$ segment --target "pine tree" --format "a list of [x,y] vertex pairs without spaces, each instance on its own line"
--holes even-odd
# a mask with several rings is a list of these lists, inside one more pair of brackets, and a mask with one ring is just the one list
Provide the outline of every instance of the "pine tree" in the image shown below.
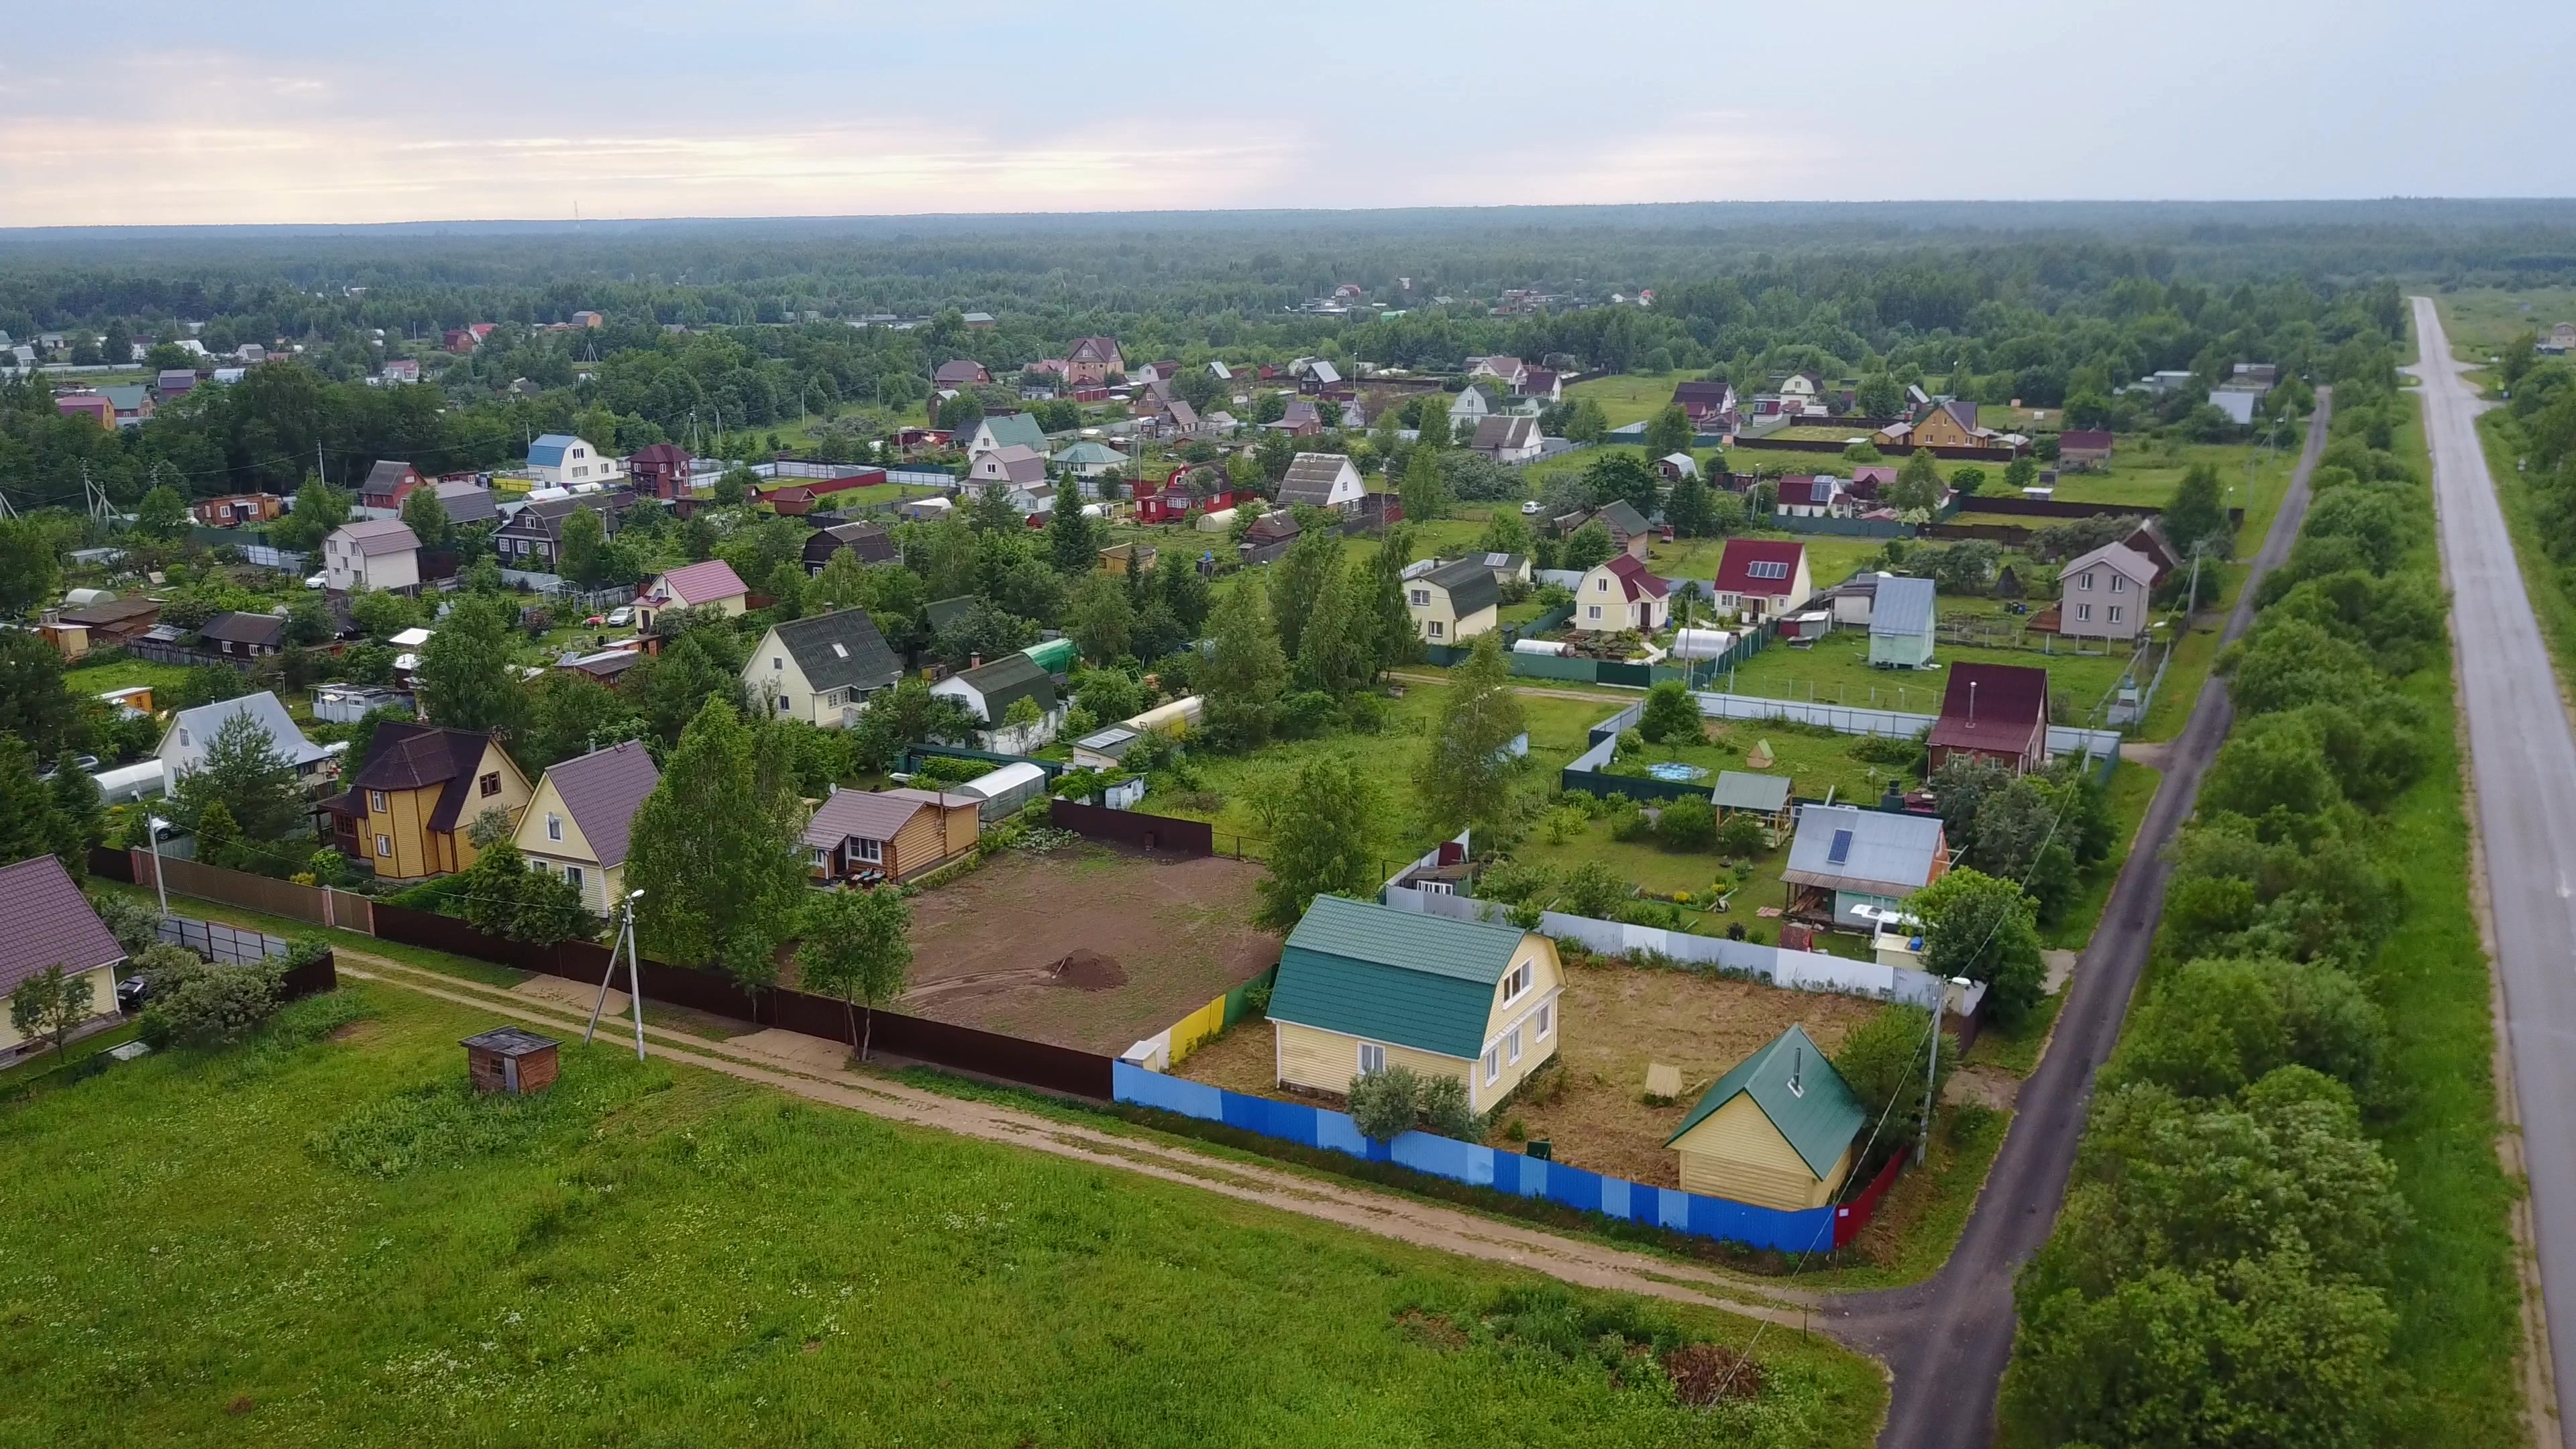
[[1100,541],[1093,521],[1084,514],[1078,492],[1068,487],[1068,492],[1059,496],[1046,529],[1048,551],[1051,562],[1060,573],[1077,578],[1098,569]]

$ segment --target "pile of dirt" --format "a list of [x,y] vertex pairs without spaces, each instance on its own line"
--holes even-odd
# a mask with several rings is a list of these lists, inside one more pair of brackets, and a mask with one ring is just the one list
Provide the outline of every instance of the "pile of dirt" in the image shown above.
[[1073,951],[1050,963],[1045,971],[1056,984],[1087,991],[1105,991],[1128,984],[1128,976],[1116,959],[1085,948]]
[[1709,1343],[1689,1343],[1667,1352],[1661,1362],[1682,1403],[1701,1408],[1726,1400],[1750,1400],[1759,1396],[1764,1386],[1764,1372],[1758,1364],[1731,1347]]

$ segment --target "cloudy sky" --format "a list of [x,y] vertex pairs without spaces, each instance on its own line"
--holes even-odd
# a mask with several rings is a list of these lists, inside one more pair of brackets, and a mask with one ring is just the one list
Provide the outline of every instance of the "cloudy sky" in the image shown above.
[[135,0],[114,9],[0,4],[0,226],[887,213],[1799,199],[2480,197],[2576,195],[2576,150],[2562,139],[2576,104],[2576,2],[2508,0],[2458,13],[2399,0],[1961,0],[1934,7],[1880,0],[1758,7],[1733,0],[1080,6],[989,0],[971,11],[913,0],[770,0],[756,7],[642,0],[615,7],[548,0],[448,0],[432,6]]

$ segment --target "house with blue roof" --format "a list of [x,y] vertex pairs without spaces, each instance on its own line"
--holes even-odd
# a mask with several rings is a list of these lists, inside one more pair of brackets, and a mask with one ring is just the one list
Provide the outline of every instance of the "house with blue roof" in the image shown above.
[[1422,1077],[1447,1077],[1464,1082],[1472,1111],[1488,1112],[1557,1051],[1561,1030],[1562,963],[1552,940],[1507,924],[1439,917],[1341,897],[1316,898],[1286,942],[1268,1010],[1275,1034],[1277,1077],[1280,1086],[1344,1097],[1355,1076],[1401,1064]]
[[1808,1210],[1829,1204],[1855,1168],[1869,1113],[1803,1027],[1794,1024],[1717,1080],[1697,1101],[1665,1144],[1680,1157],[1680,1186],[1686,1191],[1784,1211]]
[[566,434],[547,434],[536,438],[530,446],[527,472],[540,486],[570,488],[585,485],[613,485],[623,481],[628,474],[623,459],[605,455],[577,436]]

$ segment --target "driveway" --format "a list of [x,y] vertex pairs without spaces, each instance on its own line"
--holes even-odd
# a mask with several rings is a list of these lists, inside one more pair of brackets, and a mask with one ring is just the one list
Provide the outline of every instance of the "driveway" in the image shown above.
[[[1954,1254],[1940,1272],[1922,1285],[1828,1300],[1826,1327],[1842,1341],[1883,1358],[1894,1375],[1889,1418],[1878,1440],[1880,1449],[1984,1449],[1993,1439],[1995,1402],[2015,1330],[2013,1275],[2046,1240],[2066,1190],[2095,1074],[2112,1049],[2146,960],[2169,872],[2160,852],[2190,812],[2200,777],[2233,721],[2223,681],[2213,675],[2205,683],[2183,733],[2168,747],[2161,783],[2074,980],[2048,1052],[2018,1092],[2016,1117]],[[2256,581],[2285,558],[2306,511],[2311,473],[2324,446],[2332,401],[2322,392],[2291,487],[2253,566],[2222,637],[2232,642],[2250,626]]]

